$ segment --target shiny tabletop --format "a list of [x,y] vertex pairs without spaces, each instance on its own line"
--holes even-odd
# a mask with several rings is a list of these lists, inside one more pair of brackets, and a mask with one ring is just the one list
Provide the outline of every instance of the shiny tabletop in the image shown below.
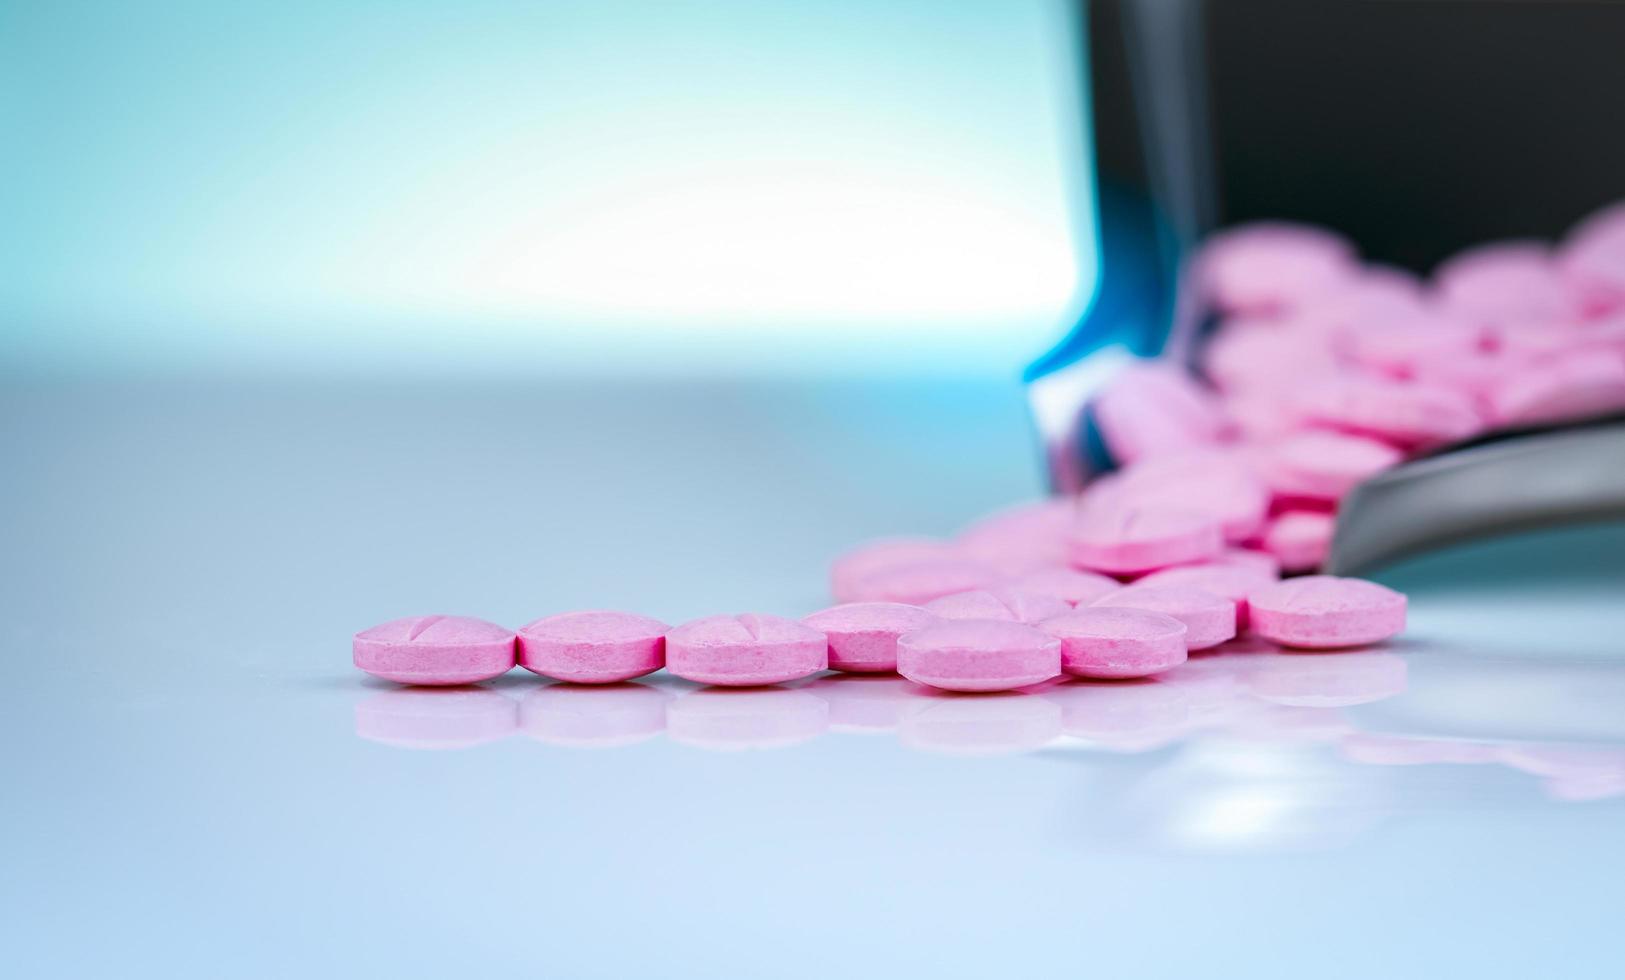
[[455,612],[513,625],[568,608],[625,608],[673,622],[724,611],[802,615],[827,604],[827,562],[860,539],[895,533],[946,534],[985,511],[1038,494],[1037,454],[1016,386],[961,382],[546,381],[506,378],[23,380],[0,387],[0,610],[6,660],[1,948],[12,977],[1268,977],[1619,976],[1617,912],[1625,895],[1625,526],[1586,526],[1483,542],[1392,567],[1377,577],[1411,594],[1412,628],[1394,645],[1332,654],[1289,654],[1239,641],[1151,681],[1059,682],[1000,696],[939,695],[896,678],[830,674],[772,688],[721,691],[664,676],[596,689],[554,683],[521,671],[473,688],[423,691],[372,681],[350,666],[349,635],[395,616]]

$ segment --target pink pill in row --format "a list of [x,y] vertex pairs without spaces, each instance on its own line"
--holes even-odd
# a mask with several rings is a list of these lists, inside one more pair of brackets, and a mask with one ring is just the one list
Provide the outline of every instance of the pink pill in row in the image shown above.
[[752,686],[773,684],[809,676],[828,667],[828,639],[823,633],[795,621],[773,615],[745,614],[712,616],[693,620],[671,629],[666,635],[666,668],[671,674],[700,683],[727,686]]
[[375,676],[407,684],[439,686],[469,684],[498,677],[515,665],[515,632],[495,624],[470,617],[434,615],[398,619],[356,633],[352,643],[354,665]]
[[518,665],[539,674],[574,683],[603,684],[632,679],[656,671],[664,665],[666,624],[649,617],[617,611],[574,611],[541,618],[521,628],[518,633]]
[[1371,581],[1329,576],[1306,576],[1262,587],[1249,595],[1253,631],[1259,636],[1282,645],[1311,648],[1333,648],[1371,644],[1391,638],[1404,630],[1406,617],[1406,598],[1401,594]]
[[1187,627],[1182,621],[1163,613],[1133,608],[1095,607],[1078,609],[1044,622],[1039,628],[1061,641],[1062,670],[1069,675],[1093,678],[1119,678],[1142,677],[1166,671],[1187,660]]
[[1001,620],[958,620],[941,622],[901,636],[897,642],[898,672],[915,682],[946,690],[972,692],[1007,690],[1043,682],[1061,674],[1061,641],[1029,625]]
[[895,671],[897,658],[896,645],[900,635],[935,623],[937,616],[917,606],[886,602],[861,602],[840,605],[803,617],[802,624],[826,636],[828,666],[835,670],[862,673]]
[[1189,651],[1208,649],[1235,637],[1237,632],[1237,603],[1207,591],[1186,586],[1136,585],[1122,589],[1094,603],[1091,608],[1110,607],[1124,607],[1161,613],[1180,621],[1186,626],[1186,643]]

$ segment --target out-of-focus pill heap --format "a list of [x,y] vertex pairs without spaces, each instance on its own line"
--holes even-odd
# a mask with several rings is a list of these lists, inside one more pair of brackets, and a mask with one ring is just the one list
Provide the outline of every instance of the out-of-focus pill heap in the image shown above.
[[516,665],[574,684],[615,683],[660,670],[707,685],[758,686],[797,680],[825,670],[891,673],[942,691],[997,691],[1031,687],[1064,675],[1099,679],[1143,677],[1177,669],[1189,656],[1244,635],[1286,648],[1354,648],[1387,641],[1405,628],[1406,598],[1373,582],[1316,575],[1279,579],[1318,568],[1327,553],[1338,503],[1358,483],[1419,453],[1495,429],[1551,423],[1625,410],[1625,203],[1581,221],[1560,246],[1521,240],[1475,247],[1443,263],[1428,282],[1398,269],[1362,263],[1350,243],[1330,231],[1279,222],[1239,227],[1213,237],[1191,263],[1194,285],[1216,316],[1193,367],[1148,361],[1121,371],[1090,405],[1092,420],[1118,468],[1077,495],[1018,506],[975,522],[952,539],[894,538],[871,542],[840,556],[829,572],[836,605],[798,621],[770,615],[709,616],[674,627],[631,613],[592,611],[550,615],[515,632],[480,620],[442,616],[402,619],[355,634],[353,661],[368,673],[407,684],[462,685],[496,677]]

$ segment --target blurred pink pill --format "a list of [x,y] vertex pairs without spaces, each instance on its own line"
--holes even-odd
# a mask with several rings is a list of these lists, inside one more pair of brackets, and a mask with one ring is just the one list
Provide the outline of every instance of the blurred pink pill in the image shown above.
[[666,702],[671,699],[667,690],[634,683],[621,683],[586,686],[565,683],[537,686],[526,694],[520,704],[519,727],[526,735],[545,743],[572,747],[607,748],[634,744],[648,739],[664,730]]
[[999,572],[988,563],[970,558],[942,557],[878,569],[859,578],[852,589],[850,601],[880,601],[919,605],[948,594],[991,586],[1001,577]]
[[1237,630],[1246,626],[1248,613],[1247,596],[1253,589],[1275,581],[1277,576],[1269,569],[1257,566],[1216,564],[1200,564],[1163,569],[1136,580],[1135,587],[1168,587],[1193,588],[1225,598],[1236,604]]
[[1294,510],[1284,512],[1272,520],[1263,537],[1264,547],[1279,561],[1282,569],[1291,572],[1311,570],[1323,564],[1330,550],[1335,528],[1333,514],[1317,511]]
[[1346,376],[1336,381],[1312,385],[1297,396],[1294,407],[1307,420],[1340,429],[1364,434],[1406,445],[1430,444],[1458,440],[1477,433],[1482,423],[1470,397],[1447,387],[1419,382],[1403,382]]
[[898,672],[911,680],[936,688],[968,692],[1006,690],[1044,681],[1061,674],[1060,641],[1031,626],[1013,622],[990,620],[959,620],[942,622],[901,636],[898,642]]
[[358,632],[352,640],[354,665],[372,675],[406,684],[439,686],[467,684],[498,677],[515,665],[515,632],[476,618],[436,615],[399,619]]
[[1091,608],[1128,608],[1160,613],[1171,617],[1186,625],[1186,647],[1192,651],[1208,649],[1235,637],[1237,630],[1237,606],[1230,600],[1201,589],[1184,586],[1136,585],[1124,588],[1096,602]]
[[920,607],[890,602],[845,603],[804,617],[801,623],[825,635],[828,643],[828,665],[831,669],[852,672],[888,672],[896,670],[896,642],[899,635],[935,622],[936,617]]
[[1505,379],[1488,393],[1487,400],[1493,417],[1501,425],[1533,425],[1584,419],[1625,410],[1625,360],[1612,353],[1581,352],[1540,365],[1533,365]]
[[1119,588],[1121,584],[1108,576],[1063,566],[1035,569],[1005,582],[1004,587],[1015,591],[1054,597],[1070,605],[1087,604]]
[[1248,319],[1228,321],[1202,350],[1202,365],[1205,375],[1227,394],[1254,392],[1280,391],[1316,378],[1337,376],[1343,368],[1334,350],[1332,332],[1305,321],[1294,319],[1278,322]]
[[1097,607],[1079,609],[1043,622],[1040,628],[1061,641],[1062,668],[1065,673],[1080,677],[1109,678],[1143,677],[1167,670],[1187,661],[1187,628],[1183,622],[1165,614],[1144,609]]
[[463,689],[398,689],[382,691],[357,704],[355,710],[355,731],[360,738],[400,748],[431,750],[466,748],[503,739],[515,732],[517,707],[514,701],[494,691],[477,688]]
[[1142,508],[1158,508],[1203,515],[1219,521],[1225,541],[1240,542],[1255,536],[1262,528],[1270,500],[1269,490],[1255,472],[1251,451],[1207,449],[1144,461],[1118,472],[1107,485],[1111,488],[1090,488],[1091,496],[1105,491]]
[[1625,201],[1592,214],[1573,229],[1564,243],[1558,261],[1563,276],[1582,298],[1583,311],[1593,316],[1625,308]]
[[532,672],[574,683],[611,683],[641,676],[660,669],[664,663],[664,636],[669,627],[658,620],[635,614],[612,611],[576,611],[544,617],[522,627],[518,634],[518,664]]
[[1524,318],[1565,318],[1578,313],[1577,296],[1565,282],[1547,246],[1541,242],[1519,240],[1488,243],[1470,248],[1441,264],[1434,274],[1434,285],[1441,302],[1453,311],[1491,323]]
[[1035,623],[1071,610],[1071,606],[1063,600],[1050,595],[1023,592],[1006,587],[957,593],[934,600],[924,607],[930,614],[945,620],[1001,620],[1025,623]]
[[1288,222],[1259,222],[1232,228],[1212,236],[1203,245],[1197,260],[1201,282],[1220,309],[1227,312],[1280,313],[1333,289],[1355,273],[1354,250],[1345,239],[1327,230]]
[[693,620],[672,629],[666,635],[666,668],[674,675],[701,683],[730,686],[757,686],[798,679],[826,669],[828,644],[825,635],[796,621],[772,615],[745,614],[734,616],[719,615]]
[[1466,321],[1435,313],[1405,318],[1356,323],[1342,333],[1342,341],[1350,357],[1359,364],[1390,376],[1404,378],[1415,376],[1423,365],[1439,361],[1471,356],[1483,347],[1487,335],[1483,329]]
[[859,599],[860,584],[866,576],[892,568],[958,556],[957,548],[948,542],[922,537],[895,537],[867,542],[839,556],[830,567],[831,591],[838,602],[849,602]]
[[1105,444],[1119,464],[1193,449],[1216,442],[1223,432],[1224,416],[1213,395],[1184,370],[1170,364],[1146,363],[1125,368],[1102,389],[1091,409]]
[[1116,574],[1133,574],[1173,565],[1198,561],[1217,555],[1224,547],[1222,524],[1212,517],[1186,511],[1152,507],[1110,506],[1096,512],[1084,512],[1074,526],[1071,538],[1071,563],[1081,568]]
[[964,556],[987,563],[1005,575],[1018,575],[1037,568],[1065,563],[1067,553],[1067,536],[1075,514],[1075,500],[1071,497],[1059,497],[1006,509],[975,522],[964,529],[954,541]]
[[1214,558],[1208,560],[1203,564],[1240,568],[1258,573],[1270,579],[1280,578],[1281,568],[1279,560],[1267,552],[1248,548],[1229,548]]
[[1403,461],[1403,453],[1389,444],[1362,436],[1328,431],[1308,431],[1283,439],[1268,447],[1261,461],[1261,468],[1268,483],[1277,494],[1325,500],[1338,500],[1358,483]]
[[1307,576],[1273,584],[1254,591],[1249,597],[1253,633],[1287,647],[1328,648],[1355,646],[1383,641],[1404,631],[1407,601],[1402,594],[1365,580],[1327,576]]

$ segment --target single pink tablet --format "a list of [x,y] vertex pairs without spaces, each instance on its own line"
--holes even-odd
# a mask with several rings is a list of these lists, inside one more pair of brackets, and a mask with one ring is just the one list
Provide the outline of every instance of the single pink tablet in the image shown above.
[[1252,590],[1275,581],[1278,576],[1263,567],[1229,564],[1200,564],[1163,569],[1136,580],[1135,587],[1170,587],[1195,588],[1228,599],[1236,604],[1237,630],[1244,628],[1248,621],[1247,596]]
[[1359,271],[1353,249],[1346,239],[1332,232],[1306,225],[1274,221],[1258,222],[1227,229],[1208,238],[1201,247],[1195,263],[1201,285],[1222,311],[1276,314],[1292,309],[1312,297],[1328,293]]
[[631,679],[660,669],[664,663],[664,634],[670,629],[666,624],[646,616],[614,611],[576,611],[541,618],[521,628],[518,633],[518,665],[541,675],[575,683],[612,683]]
[[1533,425],[1584,419],[1625,410],[1625,360],[1612,353],[1581,351],[1541,365],[1531,365],[1492,388],[1487,397],[1491,412],[1498,424],[1510,426]]
[[1126,367],[1110,380],[1098,394],[1091,408],[1101,436],[1114,459],[1123,464],[1189,450],[1215,443],[1223,433],[1224,417],[1213,394],[1182,369],[1169,363],[1147,362]]
[[1046,621],[1039,628],[1061,640],[1062,671],[1075,676],[1099,678],[1142,677],[1168,670],[1187,660],[1187,628],[1182,621],[1162,613],[1132,608],[1091,607],[1078,609]]
[[1610,206],[1589,216],[1572,229],[1563,245],[1557,261],[1564,279],[1582,299],[1582,312],[1594,316],[1625,309],[1625,201]]
[[1117,473],[1102,486],[1092,487],[1085,494],[1097,497],[1102,491],[1120,497],[1123,501],[1144,508],[1163,508],[1208,516],[1218,521],[1227,542],[1240,542],[1255,536],[1262,528],[1270,500],[1269,490],[1255,471],[1254,451],[1227,448],[1202,450],[1142,461]]
[[828,639],[816,630],[789,619],[771,615],[743,614],[735,616],[718,615],[693,620],[672,629],[666,634],[666,667],[671,674],[700,683],[728,686],[752,686],[772,684],[809,676],[827,668]]
[[1310,421],[1330,427],[1377,437],[1405,446],[1441,443],[1469,437],[1482,429],[1482,422],[1470,396],[1450,388],[1422,382],[1403,382],[1348,376],[1337,380],[1307,386],[1296,395],[1294,410]]
[[1016,591],[1051,596],[1072,605],[1087,604],[1119,588],[1121,583],[1105,575],[1063,566],[1052,566],[1034,570],[1006,581],[1004,587]]
[[838,602],[849,602],[859,599],[860,584],[866,576],[892,568],[958,556],[958,549],[949,542],[923,537],[892,537],[867,542],[842,554],[830,566],[831,592]]
[[1371,581],[1327,576],[1306,576],[1263,587],[1249,595],[1252,631],[1265,639],[1287,646],[1311,648],[1350,647],[1380,642],[1401,633],[1405,627],[1406,596]]
[[1309,431],[1292,436],[1268,446],[1261,460],[1261,469],[1272,490],[1281,495],[1326,500],[1338,500],[1360,482],[1401,462],[1405,456],[1400,450],[1385,442],[1352,434],[1327,431]]
[[1160,586],[1135,584],[1095,602],[1091,608],[1130,608],[1165,614],[1183,623],[1187,630],[1185,639],[1188,649],[1193,651],[1211,648],[1235,637],[1237,630],[1237,606],[1230,600],[1203,590],[1186,586]]
[[1439,298],[1449,308],[1487,323],[1509,319],[1558,319],[1575,315],[1578,310],[1577,296],[1565,282],[1547,245],[1530,239],[1486,243],[1473,247],[1443,262],[1434,272],[1434,285]]
[[948,594],[991,586],[1002,577],[998,570],[986,562],[964,557],[940,557],[877,569],[858,578],[850,591],[850,601],[878,601],[920,605]]
[[899,635],[935,622],[937,617],[920,607],[898,603],[870,602],[842,604],[804,617],[801,623],[825,635],[828,643],[828,665],[831,669],[852,672],[890,672],[896,670],[896,642]]
[[911,680],[940,689],[969,692],[1006,690],[1033,684],[1058,676],[1061,671],[1060,641],[1031,626],[1013,622],[990,620],[958,620],[942,622],[901,636],[898,642],[898,672]]
[[1281,568],[1292,573],[1319,568],[1325,561],[1330,549],[1335,529],[1334,516],[1329,513],[1305,510],[1291,510],[1282,513],[1272,520],[1263,537],[1264,547],[1279,561]]
[[1091,512],[1086,505],[1071,533],[1071,563],[1081,568],[1115,574],[1134,574],[1172,565],[1199,561],[1216,555],[1225,547],[1221,522],[1207,515],[1158,507],[1112,506]]
[[987,590],[974,590],[942,597],[926,604],[925,609],[936,617],[948,620],[967,620],[972,619],[1001,620],[1025,623],[1035,623],[1071,610],[1070,604],[1056,597],[1039,593],[1029,593],[1007,588],[996,588]]
[[1415,376],[1420,365],[1472,355],[1480,350],[1486,339],[1484,328],[1467,320],[1439,312],[1430,311],[1401,318],[1353,322],[1341,335],[1342,348],[1353,361],[1373,370],[1393,377],[1404,378]]
[[407,684],[438,686],[468,684],[493,678],[507,672],[515,663],[515,632],[476,618],[435,615],[394,620],[356,633],[352,642],[354,665],[375,676]]

